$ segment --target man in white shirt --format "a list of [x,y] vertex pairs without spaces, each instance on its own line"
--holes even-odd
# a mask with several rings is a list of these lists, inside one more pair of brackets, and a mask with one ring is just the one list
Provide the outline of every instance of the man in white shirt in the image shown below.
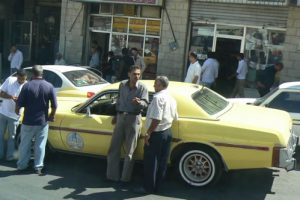
[[204,63],[201,69],[201,83],[205,86],[209,88],[213,87],[212,86],[215,82],[215,80],[218,76],[219,65],[218,61],[214,58],[214,54],[213,52],[209,52],[208,54],[208,58]]
[[21,66],[23,62],[23,55],[21,51],[17,49],[16,45],[12,45],[10,52],[10,54],[8,58],[8,60],[10,63],[11,74],[12,74],[18,70],[19,69],[21,69]]
[[169,93],[167,89],[169,82],[168,78],[164,76],[158,76],[155,81],[154,85],[155,93],[153,99],[148,108],[146,118],[146,127],[147,131],[145,135],[144,143],[144,187],[140,189],[139,193],[154,193],[158,190],[161,185],[166,173],[167,168],[167,164],[170,148],[172,137],[171,130],[172,122],[178,118],[176,101]]
[[231,95],[231,98],[235,98],[238,94],[240,98],[241,97],[244,97],[244,89],[245,81],[248,70],[248,66],[245,60],[244,59],[244,55],[245,54],[241,53],[237,55],[238,62],[239,60],[238,67],[236,72],[237,73],[233,75],[233,77],[236,76],[236,82],[233,91]]
[[57,65],[66,65],[66,63],[64,59],[63,58],[62,54],[58,52],[56,56],[56,58],[54,64]]
[[201,70],[201,66],[197,60],[197,54],[193,52],[192,51],[189,55],[190,66],[189,66],[186,77],[184,82],[198,84],[200,83]]
[[4,99],[0,108],[0,159],[4,158],[4,137],[7,128],[9,136],[7,142],[6,160],[14,160],[14,154],[15,148],[14,138],[16,134],[16,130],[18,125],[19,117],[15,112],[16,102],[19,94],[22,88],[26,81],[26,72],[22,69],[17,71],[17,77],[11,77],[13,76],[8,77],[0,88],[0,97]]

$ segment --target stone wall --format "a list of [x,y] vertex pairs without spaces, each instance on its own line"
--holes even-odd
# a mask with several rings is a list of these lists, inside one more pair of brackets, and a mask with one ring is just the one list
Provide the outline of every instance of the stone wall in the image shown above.
[[287,30],[284,49],[284,57],[283,62],[285,66],[284,70],[281,73],[281,80],[282,82],[291,81],[299,81],[300,79],[300,7],[289,7],[289,12]]
[[67,64],[80,64],[82,59],[83,43],[83,39],[84,31],[83,27],[84,13],[84,4],[67,0],[62,0],[61,18],[60,35],[60,40],[59,51],[63,53],[65,59]]
[[169,21],[165,12],[163,13],[162,26],[161,42],[159,47],[158,64],[157,75],[164,75],[168,76],[172,80],[181,81],[183,78],[185,66],[185,61],[186,47],[188,22],[189,2],[188,0],[166,0],[166,5],[168,12],[170,16],[170,20],[173,27],[178,46],[175,51],[170,50],[169,43],[174,41],[171,30]]

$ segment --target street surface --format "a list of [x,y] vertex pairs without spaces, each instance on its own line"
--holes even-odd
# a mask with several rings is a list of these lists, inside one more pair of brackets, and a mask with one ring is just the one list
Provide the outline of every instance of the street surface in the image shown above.
[[[251,200],[260,200],[264,199],[277,200],[299,200],[300,196],[300,162],[297,162],[298,166],[296,170],[289,172],[280,169],[268,169],[231,171],[223,176],[219,184],[213,187],[199,188],[194,188],[186,185],[176,178],[175,170],[170,168],[167,179],[163,187],[163,191],[158,195],[141,195],[133,192],[133,188],[137,187],[141,183],[142,177],[142,164],[136,164],[135,166],[133,182],[127,186],[121,186],[117,184],[113,184],[105,181],[106,160],[104,159],[77,156],[58,153],[53,157],[47,159],[47,174],[44,176],[39,176],[31,173],[23,174],[17,174],[15,170],[15,162],[0,161],[0,200],[51,200],[68,199],[91,200],[146,199],[185,199],[218,200],[230,200],[234,199]],[[299,149],[295,157],[300,160],[300,153]]]

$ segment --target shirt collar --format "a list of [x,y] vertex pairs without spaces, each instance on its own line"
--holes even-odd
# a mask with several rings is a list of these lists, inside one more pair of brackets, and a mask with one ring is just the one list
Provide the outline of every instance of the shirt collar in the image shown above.
[[[129,78],[125,84],[126,85],[129,87],[130,87],[129,83],[130,85],[130,81]],[[139,81],[137,81],[135,87],[136,88],[138,88],[139,84]]]
[[165,94],[169,92],[168,91],[167,89],[164,89],[160,91],[155,93],[154,96],[161,94]]

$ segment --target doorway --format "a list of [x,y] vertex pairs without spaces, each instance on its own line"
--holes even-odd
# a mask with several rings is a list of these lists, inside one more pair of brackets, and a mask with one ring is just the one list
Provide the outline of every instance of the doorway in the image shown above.
[[219,75],[217,81],[216,91],[226,97],[229,97],[231,93],[235,83],[235,79],[229,79],[230,76],[234,74],[237,68],[238,64],[238,62],[235,56],[236,54],[240,53],[241,47],[241,42],[243,42],[239,39],[219,38],[217,38],[216,46],[216,50],[217,60],[218,60],[220,65],[219,68]]
[[[100,58],[100,62],[102,63],[107,60],[107,56],[109,49],[110,33],[103,33],[91,32],[90,48],[91,47],[93,43],[94,44],[96,43],[97,44],[99,48]],[[89,53],[89,59],[90,57],[90,51]]]

